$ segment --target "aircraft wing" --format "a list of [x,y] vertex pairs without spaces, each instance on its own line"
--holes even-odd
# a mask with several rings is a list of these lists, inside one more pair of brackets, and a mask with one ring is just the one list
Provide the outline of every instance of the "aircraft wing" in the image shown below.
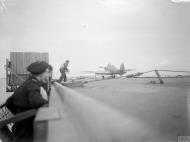
[[95,73],[97,75],[112,75],[113,73],[101,71],[81,71],[84,73]]
[[96,73],[96,71],[81,71],[84,73]]
[[125,69],[125,71],[133,71],[137,69],[135,69]]
[[114,73],[106,72],[95,72],[95,74],[100,75],[112,75]]

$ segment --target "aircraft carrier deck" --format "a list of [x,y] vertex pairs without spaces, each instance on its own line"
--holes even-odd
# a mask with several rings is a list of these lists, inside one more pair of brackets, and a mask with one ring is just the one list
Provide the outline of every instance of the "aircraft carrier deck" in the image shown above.
[[[49,104],[60,109],[62,121],[49,122],[48,135],[48,141],[54,140],[56,136],[57,141],[62,140],[62,141],[66,140],[70,142],[99,141],[103,140],[107,142],[115,139],[109,139],[109,137],[116,136],[120,136],[120,141],[122,142],[127,141],[127,136],[130,136],[130,142],[144,141],[165,142],[177,142],[179,136],[189,136],[188,129],[189,124],[188,109],[190,101],[190,97],[189,90],[190,82],[189,78],[178,78],[164,79],[165,84],[154,84],[148,83],[152,80],[157,80],[155,79],[130,78],[132,79],[113,79],[87,83],[84,87],[72,88],[77,93],[72,96],[63,97],[62,99],[53,97]],[[53,91],[57,91],[57,87],[53,85]],[[1,90],[1,98],[4,95]],[[126,138],[121,136],[126,135]],[[63,95],[64,91],[63,94],[59,93],[59,95]],[[80,95],[77,95],[78,91]],[[127,127],[121,127],[126,125]]]

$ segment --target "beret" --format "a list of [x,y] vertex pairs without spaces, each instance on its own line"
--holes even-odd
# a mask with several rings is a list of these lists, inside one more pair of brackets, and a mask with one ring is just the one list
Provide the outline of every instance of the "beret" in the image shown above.
[[47,63],[44,61],[36,61],[38,62],[34,62],[30,64],[27,68],[28,71],[33,74],[39,74],[43,73],[46,69],[52,70],[52,66]]

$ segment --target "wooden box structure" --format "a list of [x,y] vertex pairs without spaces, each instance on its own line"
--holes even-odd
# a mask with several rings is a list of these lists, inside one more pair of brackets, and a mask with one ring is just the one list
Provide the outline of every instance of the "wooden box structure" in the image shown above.
[[36,61],[45,61],[49,63],[49,54],[46,52],[42,53],[36,52],[11,52],[10,55],[10,61],[8,58],[6,61],[6,88],[7,92],[10,91],[14,91],[22,82],[28,78],[29,73],[26,68],[27,68],[28,65]]

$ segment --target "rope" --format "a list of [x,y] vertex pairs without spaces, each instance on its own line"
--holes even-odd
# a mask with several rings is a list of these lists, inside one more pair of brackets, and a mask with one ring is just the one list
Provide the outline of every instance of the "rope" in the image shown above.
[[153,72],[155,70],[149,70],[151,71],[142,72],[143,74],[146,73]]
[[180,71],[168,70],[157,70],[160,71],[173,72],[181,72],[186,73],[190,73],[190,71]]
[[[179,72],[186,73],[190,73],[190,71],[182,71],[168,70],[158,70],[156,71],[169,72]],[[144,74],[152,72],[155,72],[155,70],[148,70],[150,71],[140,72],[138,73],[140,74],[136,73],[138,74],[134,74],[134,76],[142,76],[140,75]]]
[[22,81],[25,81],[22,77],[18,76],[15,72],[8,68],[9,71],[19,79]]

